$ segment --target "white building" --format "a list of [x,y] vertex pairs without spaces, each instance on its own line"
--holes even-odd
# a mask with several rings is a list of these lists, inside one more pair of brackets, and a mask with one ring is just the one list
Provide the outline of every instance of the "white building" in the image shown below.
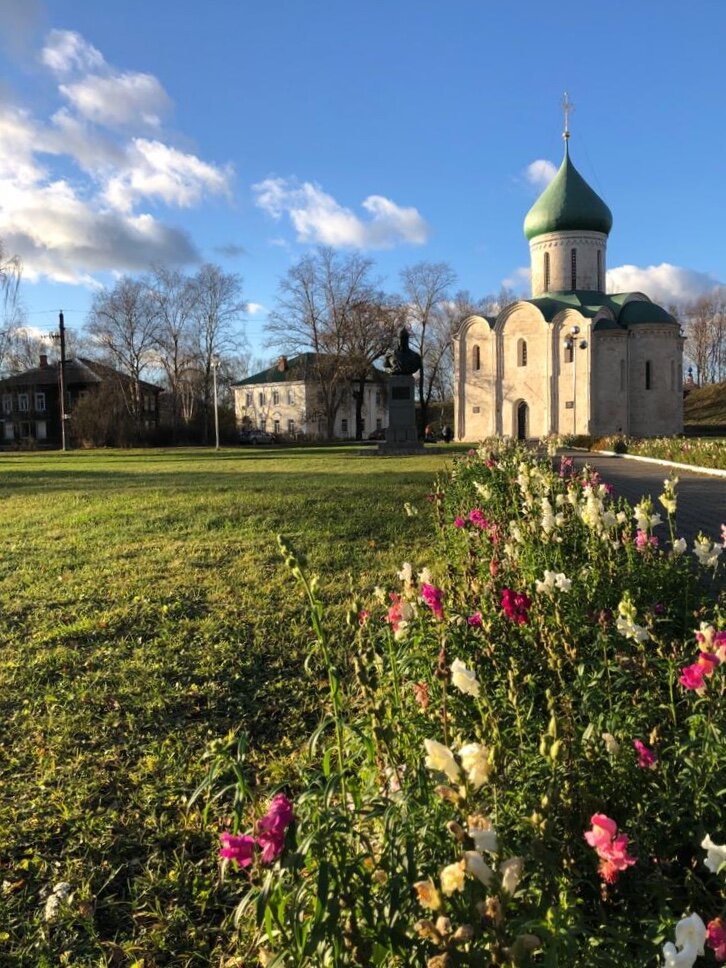
[[[304,353],[289,359],[283,356],[270,368],[247,378],[233,385],[237,426],[240,430],[257,429],[293,437],[325,438],[327,428],[320,385],[315,363],[317,359],[315,353]],[[371,378],[365,382],[362,416],[364,437],[377,430],[384,430],[388,421],[388,407],[383,373],[372,371]],[[334,436],[339,439],[355,439],[356,421],[354,390],[352,383],[345,391],[335,419]]]
[[636,436],[677,434],[683,430],[682,359],[683,340],[677,320],[641,292],[606,294],[606,246],[613,219],[608,207],[583,179],[570,160],[566,132],[565,153],[560,169],[526,216],[523,229],[530,245],[532,297],[507,306],[495,317],[471,316],[464,320],[454,340],[455,372],[455,434],[458,439],[473,441],[490,436],[539,437],[552,433],[600,436],[619,432]]

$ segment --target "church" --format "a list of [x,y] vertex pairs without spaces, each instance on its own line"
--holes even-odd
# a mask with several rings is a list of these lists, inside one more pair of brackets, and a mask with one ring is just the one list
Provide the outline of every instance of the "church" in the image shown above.
[[454,413],[456,439],[473,442],[490,436],[509,436],[520,439],[537,438],[550,434],[655,436],[679,434],[683,429],[682,357],[684,340],[675,317],[640,292],[606,293],[606,250],[613,219],[609,208],[577,171],[569,155],[569,132],[566,125],[564,158],[558,172],[527,214],[523,228],[530,247],[532,298],[510,304],[493,317],[474,315],[464,319],[454,339],[455,390]]

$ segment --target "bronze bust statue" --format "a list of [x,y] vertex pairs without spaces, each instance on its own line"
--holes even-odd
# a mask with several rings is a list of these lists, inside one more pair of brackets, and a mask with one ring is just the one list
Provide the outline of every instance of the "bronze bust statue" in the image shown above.
[[421,365],[421,356],[409,347],[409,333],[405,327],[400,330],[398,344],[394,350],[387,353],[384,363],[384,368],[390,375],[411,375],[419,370]]

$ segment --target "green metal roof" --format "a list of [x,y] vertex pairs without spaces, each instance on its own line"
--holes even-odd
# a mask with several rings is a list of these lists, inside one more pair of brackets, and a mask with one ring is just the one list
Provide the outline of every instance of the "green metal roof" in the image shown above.
[[[327,357],[323,354],[317,354],[313,352],[306,352],[285,360],[284,367],[280,368],[279,361],[266,370],[259,372],[231,385],[237,387],[261,384],[293,382],[313,382],[320,379],[320,371],[324,366],[327,359],[334,361],[335,357]],[[374,366],[370,366],[367,379],[378,382],[385,374]]]
[[[603,309],[609,309],[616,321],[603,319],[598,321],[596,327],[600,329],[622,327],[643,323],[669,323],[677,326],[677,321],[664,308],[645,299],[640,294],[626,293],[606,294],[595,291],[578,290],[567,292],[553,292],[545,296],[524,300],[538,308],[547,322],[551,322],[557,314],[567,309],[574,309],[586,318],[593,318]],[[640,298],[631,299],[635,295]]]
[[524,234],[528,240],[543,234],[557,231],[582,230],[602,232],[607,235],[612,227],[612,215],[610,209],[581,176],[570,159],[566,141],[564,158],[556,175],[529,211],[524,222]]

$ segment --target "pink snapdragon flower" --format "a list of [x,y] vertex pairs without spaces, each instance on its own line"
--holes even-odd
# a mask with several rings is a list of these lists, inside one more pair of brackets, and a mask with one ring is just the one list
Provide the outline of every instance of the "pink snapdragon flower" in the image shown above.
[[658,547],[658,538],[654,535],[649,536],[647,532],[643,530],[638,530],[635,539],[635,546],[638,551],[643,551],[650,547],[654,549]]
[[469,513],[468,518],[470,523],[481,530],[485,530],[489,527],[489,523],[482,511],[478,508],[474,508]]
[[443,604],[443,591],[439,588],[431,584],[423,582],[420,587],[421,596],[423,600],[430,608],[437,619],[441,621],[444,617]]
[[510,620],[520,625],[526,624],[528,620],[528,612],[531,605],[531,600],[525,593],[518,593],[509,588],[505,587],[502,591],[502,598],[501,602],[504,613]]
[[588,844],[594,847],[600,860],[598,869],[600,874],[607,883],[614,883],[619,873],[636,863],[636,859],[628,854],[628,836],[624,834],[617,835],[617,825],[612,819],[603,814],[594,814],[591,819],[592,830],[585,832],[584,836]]
[[254,837],[247,835],[236,836],[224,831],[220,836],[222,846],[219,851],[219,857],[232,860],[241,868],[246,868],[252,864],[255,850],[256,842]]
[[284,846],[285,833],[294,816],[292,804],[284,794],[277,794],[273,799],[268,811],[257,823],[257,845],[261,850],[261,858],[263,863],[271,863],[282,853]]
[[474,627],[482,627],[482,617],[481,612],[477,611],[468,617],[467,620],[468,625]]
[[639,739],[635,739],[633,743],[634,747],[639,755],[638,766],[645,769],[654,769],[657,761],[655,753],[642,743]]
[[705,676],[705,671],[703,666],[695,663],[682,669],[679,679],[679,683],[686,689],[696,691],[704,688],[705,684],[704,678]]
[[707,930],[706,944],[713,949],[716,961],[721,962],[726,961],[726,928],[721,918],[717,918],[708,923]]
[[453,524],[455,528],[461,529],[466,526],[466,521],[461,515],[457,515],[454,519]]

